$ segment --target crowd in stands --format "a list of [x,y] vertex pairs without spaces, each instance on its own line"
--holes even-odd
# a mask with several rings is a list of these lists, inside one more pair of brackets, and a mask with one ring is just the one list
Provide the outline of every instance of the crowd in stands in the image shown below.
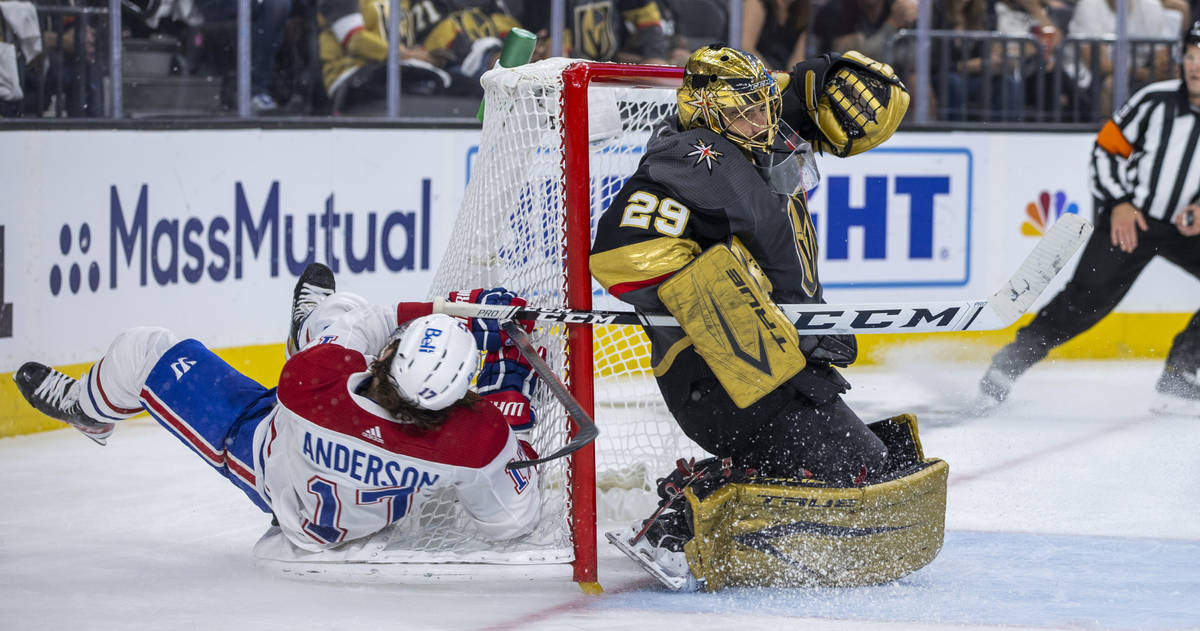
[[[930,49],[931,109],[934,119],[951,121],[1050,120],[1046,114],[1070,109],[1099,121],[1112,110],[1113,46],[1098,39],[1117,32],[1116,0],[929,0],[934,31]],[[389,0],[251,0],[251,111],[257,115],[350,115],[379,113],[386,96]],[[0,0],[0,116],[105,116],[107,64],[107,0]],[[154,101],[163,112],[229,113],[236,105],[236,0],[123,0],[125,88],[191,90],[200,106],[180,109],[177,102]],[[479,76],[493,65],[507,31],[517,26],[540,35],[534,57],[549,56],[550,4],[547,0],[401,0],[398,35],[402,94],[406,97],[479,97]],[[852,49],[888,62],[910,83],[915,68],[917,0],[742,0],[741,47],[760,56],[771,67],[785,70],[808,55]],[[728,0],[566,0],[564,35],[567,56],[607,61],[679,65],[698,45],[730,39]],[[1134,44],[1127,68],[1131,89],[1177,75],[1169,44],[1143,40],[1177,40],[1184,27],[1200,16],[1200,0],[1128,0],[1127,32]]]

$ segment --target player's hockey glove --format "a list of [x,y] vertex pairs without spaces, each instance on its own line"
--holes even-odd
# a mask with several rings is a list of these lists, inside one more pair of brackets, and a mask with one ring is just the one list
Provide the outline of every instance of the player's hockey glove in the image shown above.
[[904,117],[909,104],[909,93],[891,67],[853,50],[843,54],[827,53],[797,64],[789,74],[778,77],[785,83],[782,118],[813,145],[814,149],[843,157],[860,153],[880,144],[892,135]]
[[[476,380],[476,392],[493,403],[500,410],[514,431],[524,431],[532,428],[537,419],[530,403],[537,384],[537,374],[499,327],[499,322],[493,319],[469,318],[467,323],[480,349],[485,352],[484,362]],[[504,288],[452,292],[448,299],[452,302],[468,302],[483,304],[524,306],[527,302]],[[532,331],[533,321],[524,321],[523,325],[527,331]]]
[[518,432],[530,430],[535,424],[535,418],[530,401],[521,392],[511,389],[499,390],[483,395],[483,398],[493,404],[501,413],[512,430]]
[[821,362],[845,368],[856,360],[858,352],[856,337],[852,335],[801,336],[800,341],[800,348],[809,362]]
[[[449,302],[466,302],[478,304],[525,306],[527,302],[512,292],[502,287],[451,292],[448,297]],[[467,318],[467,325],[476,339],[477,344],[481,350],[489,353],[498,352],[511,344],[495,319],[475,318]],[[527,332],[532,332],[533,321],[521,321]]]
[[517,432],[532,428],[536,421],[536,416],[530,404],[538,379],[537,374],[514,346],[508,346],[501,351],[486,353],[483,366],[478,374],[476,384],[476,392],[493,402],[504,414],[510,426]]

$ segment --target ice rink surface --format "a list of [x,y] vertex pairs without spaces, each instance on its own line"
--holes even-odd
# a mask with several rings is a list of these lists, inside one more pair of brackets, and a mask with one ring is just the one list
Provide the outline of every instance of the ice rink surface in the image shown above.
[[951,465],[945,546],[933,564],[895,583],[870,588],[809,590],[733,589],[713,594],[677,594],[665,591],[607,544],[600,547],[601,596],[585,596],[573,582],[519,579],[415,585],[322,583],[284,578],[256,567],[250,549],[269,521],[238,492],[147,417],[127,422],[102,449],[70,429],[0,441],[0,629],[282,629],[581,629],[806,629],[1200,629],[1200,418],[1156,416],[1148,411],[1161,362],[1062,362],[1037,365],[1018,384],[1008,404],[988,417],[967,419],[957,412],[984,366],[920,361],[919,354],[885,368],[855,368],[846,372],[855,386],[847,399],[866,421],[909,410],[918,412],[926,455],[944,459]]

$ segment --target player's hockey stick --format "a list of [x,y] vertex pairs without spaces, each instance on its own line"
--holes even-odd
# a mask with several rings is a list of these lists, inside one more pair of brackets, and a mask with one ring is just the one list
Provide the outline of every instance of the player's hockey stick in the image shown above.
[[564,446],[551,454],[536,459],[512,462],[507,465],[508,469],[518,469],[532,466],[569,455],[582,448],[594,440],[598,434],[598,429],[591,418],[569,391],[563,382],[537,352],[524,329],[515,321],[507,320],[500,323],[501,328],[513,342],[521,354],[534,368],[542,379],[544,385],[547,386],[564,407],[578,428],[576,435]]
[[[778,305],[802,334],[812,335],[939,332],[995,330],[1009,327],[1028,309],[1091,234],[1092,224],[1075,214],[1064,214],[1051,227],[1008,281],[989,298],[952,301],[923,301],[900,303],[812,304],[784,304]],[[659,326],[679,326],[672,316],[622,311],[586,311],[450,302],[435,298],[432,311],[462,317],[526,320],[561,323]]]

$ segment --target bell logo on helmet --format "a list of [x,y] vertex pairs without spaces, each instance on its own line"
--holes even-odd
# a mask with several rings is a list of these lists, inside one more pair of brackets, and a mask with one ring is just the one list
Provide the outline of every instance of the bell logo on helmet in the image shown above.
[[435,342],[435,338],[440,337],[443,333],[442,329],[432,328],[428,328],[424,331],[421,343],[418,350],[423,353],[431,353],[436,351],[437,349]]

